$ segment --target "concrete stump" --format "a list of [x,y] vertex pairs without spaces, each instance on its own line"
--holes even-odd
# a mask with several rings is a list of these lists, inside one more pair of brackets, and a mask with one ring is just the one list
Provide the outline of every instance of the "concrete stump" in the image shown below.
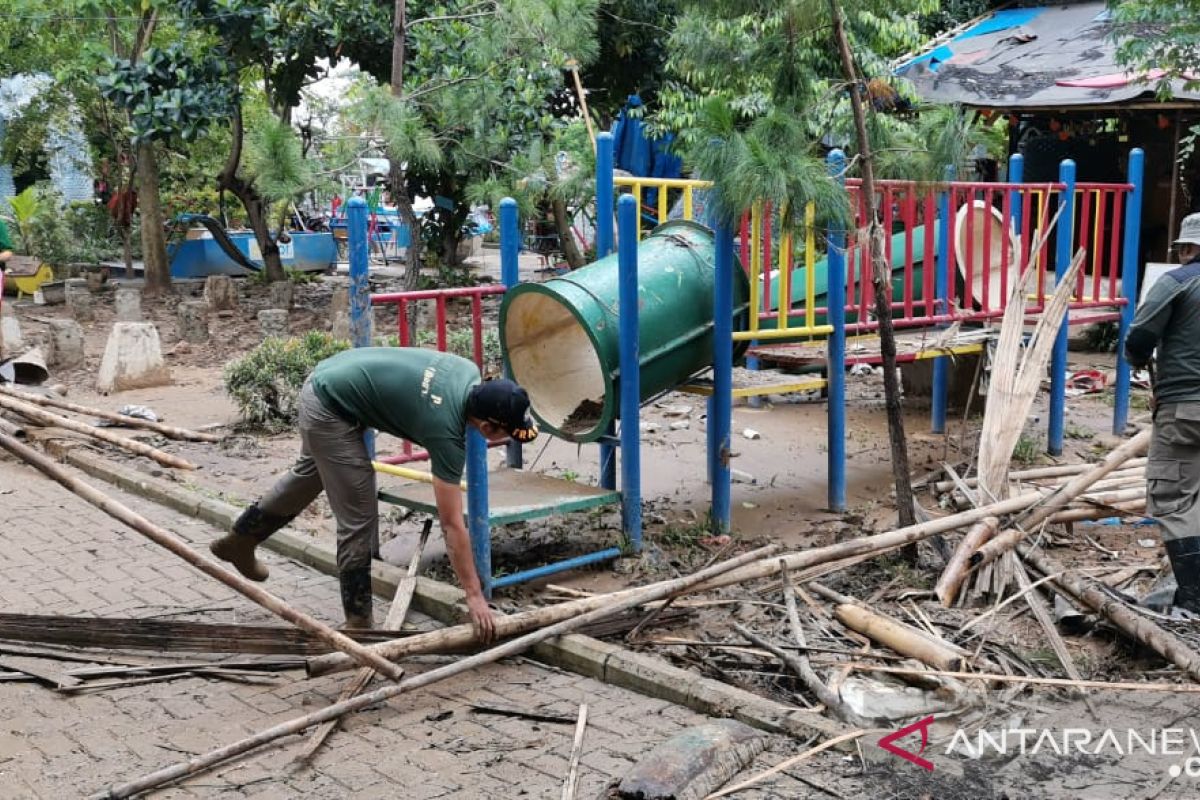
[[256,314],[260,324],[261,335],[264,339],[271,338],[286,338],[288,334],[288,311],[280,309],[265,309]]
[[276,281],[269,284],[269,294],[268,307],[272,309],[277,309],[288,310],[292,309],[294,302],[294,284],[290,281],[287,280],[283,281]]
[[66,304],[73,318],[82,322],[95,320],[94,296],[88,291],[86,279],[67,279],[64,289]]
[[333,338],[341,340],[349,340],[351,336],[349,310],[349,295],[348,288],[343,286],[335,289],[332,295],[330,307],[331,331]]
[[76,320],[72,320],[48,320],[47,363],[58,368],[69,369],[83,366],[85,358],[83,329]]
[[210,309],[216,311],[236,309],[239,305],[237,289],[230,276],[224,275],[213,275],[206,278],[204,289],[204,297]]
[[142,313],[141,304],[142,296],[140,290],[133,288],[118,288],[114,295],[115,320],[121,322],[142,322]]
[[141,322],[116,322],[108,339],[97,379],[97,390],[104,394],[131,389],[171,384],[170,372],[163,360],[158,332],[153,324]]
[[206,302],[200,301],[184,301],[177,307],[177,323],[179,339],[194,344],[200,344],[208,341],[210,335],[208,321],[209,308]]
[[15,316],[5,313],[0,315],[0,357],[14,356],[24,351],[24,341],[19,322]]

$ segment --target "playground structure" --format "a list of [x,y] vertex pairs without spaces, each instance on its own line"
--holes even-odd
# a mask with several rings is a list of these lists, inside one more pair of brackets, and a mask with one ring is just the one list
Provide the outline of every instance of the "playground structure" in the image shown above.
[[[1128,416],[1130,371],[1122,350],[1137,295],[1143,156],[1137,148],[1130,152],[1126,184],[1076,184],[1072,162],[1063,161],[1057,183],[1023,184],[1020,155],[1012,159],[1007,183],[945,182],[934,187],[898,181],[879,181],[886,259],[893,265],[893,322],[898,329],[943,331],[949,326],[981,326],[1001,316],[1021,264],[1030,262],[1039,272],[1027,314],[1034,318],[1078,247],[1087,252],[1067,323],[1119,321],[1113,431],[1123,433]],[[657,279],[643,272],[641,191],[655,189],[656,222],[667,221],[669,193],[681,194],[684,221],[694,214],[693,194],[710,186],[700,180],[613,178],[610,136],[600,134],[597,157],[597,257],[611,274],[601,302],[616,319],[615,364],[608,330],[601,345],[597,319],[573,312],[560,318],[566,332],[581,324],[588,342],[577,342],[578,353],[594,348],[604,369],[602,411],[582,435],[565,430],[564,406],[537,407],[542,388],[525,376],[537,416],[553,430],[600,446],[600,486],[586,487],[515,469],[488,476],[485,440],[470,430],[467,457],[468,526],[484,592],[641,549],[639,408],[664,388],[658,371],[659,335],[639,321]],[[711,382],[701,383],[676,374],[674,387],[708,395],[707,460],[713,529],[721,532],[730,526],[732,398],[810,388],[822,388],[827,398],[828,506],[835,511],[845,510],[845,372],[847,335],[866,337],[878,330],[871,284],[858,238],[832,225],[820,230],[811,207],[806,212],[800,266],[792,262],[797,245],[789,231],[776,238],[771,208],[756,208],[735,230],[717,223],[711,233],[711,317],[689,338],[711,341]],[[367,296],[367,205],[357,197],[348,204],[353,326],[357,345],[366,343],[366,311],[370,304],[396,306],[400,344],[412,342],[405,311],[411,302],[435,302],[438,349],[446,349],[446,301],[457,296],[471,297],[475,360],[482,364],[482,297],[505,294],[502,327],[521,297],[547,297],[546,292],[518,286],[517,261],[520,239],[515,201],[505,200],[500,207],[502,285]],[[491,526],[620,503],[624,541],[613,547],[500,578],[491,574]],[[738,388],[733,385],[734,352],[746,346],[750,368],[777,346],[812,348],[819,341],[826,375],[763,388]],[[376,469],[418,481],[398,491],[384,490],[380,500],[434,512],[427,474],[394,465],[428,457],[406,445],[404,453],[381,460]],[[933,359],[932,431],[944,433],[951,355],[981,348],[982,344],[921,348],[901,360]],[[1052,358],[1048,451],[1061,454],[1064,435],[1067,326],[1062,327]],[[865,201],[858,181],[845,181],[858,229]],[[1029,248],[1058,213],[1060,235],[1049,235],[1035,254]],[[630,189],[615,202],[620,246],[613,259],[613,200],[618,185]],[[842,181],[845,161],[837,150],[829,156],[830,174]],[[523,369],[509,331],[506,370]],[[509,444],[508,466],[520,467],[520,446]],[[649,373],[653,388],[643,394],[640,382]],[[620,487],[616,467],[616,448],[621,450]],[[738,285],[748,288],[744,299],[734,299]]]
[[[172,278],[195,278],[216,275],[246,276],[262,269],[263,258],[255,234],[250,231],[227,231],[220,221],[210,216],[197,214],[181,214],[173,222],[188,227],[185,239],[169,242],[167,250]],[[284,267],[290,270],[310,272],[324,272],[334,265],[337,253],[333,236],[328,232],[306,232],[294,231],[280,237],[277,242]]]

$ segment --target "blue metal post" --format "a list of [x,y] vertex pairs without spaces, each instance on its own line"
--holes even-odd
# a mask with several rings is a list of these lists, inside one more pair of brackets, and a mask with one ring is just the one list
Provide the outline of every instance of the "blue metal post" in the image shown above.
[[[1064,312],[1063,324],[1058,333],[1052,353],[1049,423],[1047,452],[1053,456],[1061,455],[1063,449],[1068,332],[1067,320],[1068,312]],[[1063,186],[1059,199],[1061,211],[1056,227],[1055,286],[1059,283],[1069,268],[1073,252],[1074,222],[1075,163],[1068,158],[1060,163],[1059,181]]]
[[[350,284],[349,291],[349,305],[351,342],[354,347],[367,347],[371,345],[371,314],[369,278],[368,208],[365,199],[356,196],[349,199],[346,209]],[[369,428],[364,434],[364,443],[371,458],[375,457],[375,431]]]
[[1124,434],[1127,423],[1129,407],[1131,370],[1125,355],[1125,344],[1128,331],[1134,316],[1138,294],[1138,278],[1144,163],[1144,151],[1140,148],[1133,148],[1130,152],[1127,170],[1127,180],[1133,187],[1126,200],[1124,221],[1122,263],[1122,293],[1127,303],[1122,309],[1119,331],[1113,425],[1114,436]]
[[[827,370],[827,492],[830,511],[839,512],[846,510],[846,458],[845,353],[846,335],[845,331],[846,241],[845,230],[832,226],[827,231],[828,303],[827,318],[833,329],[828,341]],[[845,184],[845,156],[841,150],[832,150],[826,159],[830,173],[839,184]]]
[[[596,147],[596,259],[602,259],[613,251],[613,199],[614,195],[613,170],[614,165],[613,136],[608,132],[602,132],[597,136]],[[600,486],[606,489],[616,489],[616,447],[609,442],[600,442]],[[615,428],[611,426],[605,433],[610,440],[615,435]]]
[[729,226],[722,222],[715,226],[715,263],[713,315],[713,386],[708,423],[710,431],[710,451],[708,455],[712,478],[711,493],[712,497],[711,520],[713,534],[727,533],[731,524],[731,472],[730,467],[732,415],[732,349],[734,236]]
[[467,500],[467,513],[468,529],[474,561],[484,596],[490,598],[492,593],[492,575],[490,535],[487,463],[487,443],[481,433],[473,427],[468,426],[467,438],[466,478],[468,483]]
[[[1019,189],[1009,189],[1012,224],[1014,233],[1019,236],[1023,218],[1023,198]],[[1009,160],[1007,182],[1015,184],[1023,183],[1023,155],[1014,153]]]
[[[950,206],[951,202],[949,186],[938,195],[938,245],[935,278],[935,311],[941,315],[949,310],[949,262],[953,222]],[[931,432],[936,433],[945,433],[947,412],[949,375],[951,361],[948,356],[934,358],[931,403]],[[948,184],[956,178],[956,169],[952,164],[945,167],[945,180]]]
[[[518,208],[516,201],[510,197],[506,197],[501,200],[499,207],[501,279],[506,289],[511,289],[519,283],[519,252],[520,246]],[[511,439],[506,446],[507,464],[510,468],[521,468],[523,464],[523,456],[521,443]],[[511,380],[512,376],[506,366],[504,375]]]
[[634,552],[640,551],[642,543],[642,524],[640,462],[640,377],[638,265],[637,216],[639,212],[637,198],[627,193],[620,198],[618,205],[619,240],[618,257],[619,331],[619,358],[620,366],[619,389],[621,463],[621,489],[623,526],[628,544]]

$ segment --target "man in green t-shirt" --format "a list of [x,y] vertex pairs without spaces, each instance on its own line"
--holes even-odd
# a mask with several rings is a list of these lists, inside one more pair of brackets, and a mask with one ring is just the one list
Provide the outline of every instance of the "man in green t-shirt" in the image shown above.
[[530,442],[538,433],[527,415],[529,401],[525,390],[507,379],[482,382],[476,364],[460,357],[427,349],[382,347],[352,349],[320,362],[304,385],[298,399],[301,452],[293,467],[259,500],[240,515],[231,533],[212,543],[210,550],[252,580],[265,581],[269,570],[255,558],[256,546],[289,522],[324,490],[337,521],[337,559],[346,627],[367,628],[372,624],[371,561],[378,549],[378,510],[375,475],[364,439],[366,431],[373,428],[424,446],[430,455],[435,498],[450,562],[465,592],[471,620],[481,641],[494,638],[494,624],[476,572],[463,515],[461,480],[465,463],[467,426],[475,426],[490,443],[512,438]]

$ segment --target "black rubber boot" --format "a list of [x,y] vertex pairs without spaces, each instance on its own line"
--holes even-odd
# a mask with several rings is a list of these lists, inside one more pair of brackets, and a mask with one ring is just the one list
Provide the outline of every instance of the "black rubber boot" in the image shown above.
[[234,523],[232,532],[210,543],[210,551],[217,557],[230,563],[246,578],[260,582],[265,581],[269,574],[268,568],[256,559],[255,552],[258,545],[290,522],[294,517],[284,517],[266,514],[256,504],[246,508]]
[[371,570],[369,566],[348,569],[339,574],[341,596],[345,617],[344,628],[369,629],[373,627],[373,617],[372,613],[373,599],[371,588]]
[[1200,537],[1188,537],[1188,538],[1166,541],[1165,545],[1178,586],[1175,593],[1174,605],[1200,615]]

